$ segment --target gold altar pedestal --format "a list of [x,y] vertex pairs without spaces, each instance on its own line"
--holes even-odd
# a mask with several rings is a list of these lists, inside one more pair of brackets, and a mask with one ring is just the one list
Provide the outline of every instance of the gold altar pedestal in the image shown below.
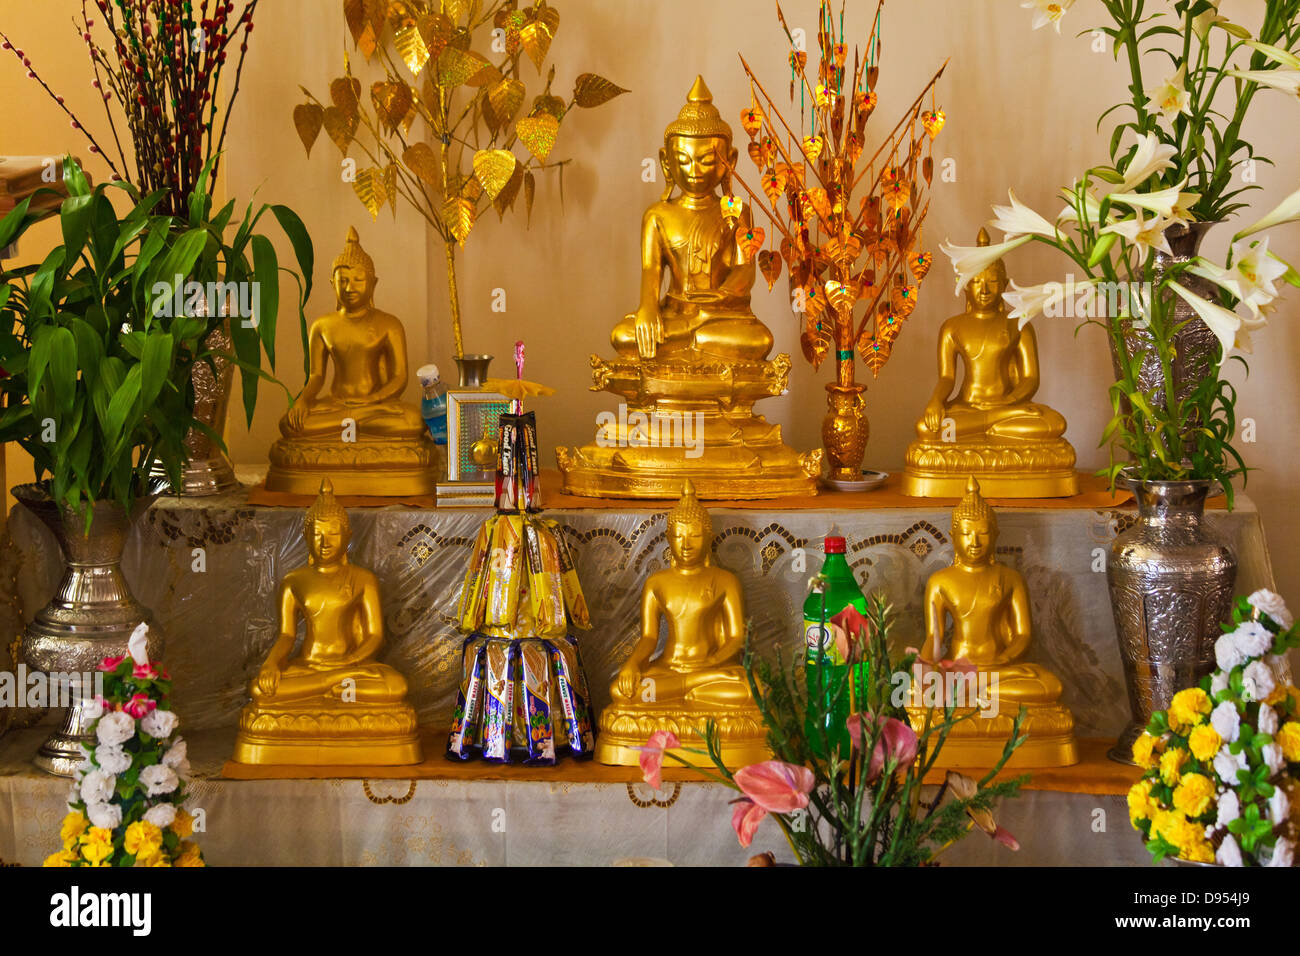
[[[1027,740],[1016,749],[1005,766],[1009,768],[1048,768],[1072,766],[1080,761],[1078,745],[1073,732],[1074,720],[1068,708],[1058,704],[1028,706],[1026,719],[1021,726],[1021,733],[1027,735]],[[1000,710],[996,716],[982,717],[976,708],[956,708],[953,716],[975,715],[958,723],[951,729],[935,767],[947,769],[991,768],[997,763],[1010,736],[1016,708]],[[912,728],[918,733],[922,732],[927,719],[928,708],[908,706],[907,711]],[[942,720],[942,710],[936,709],[932,721]]]
[[315,495],[323,476],[329,476],[336,494],[398,497],[436,494],[439,472],[445,468],[445,455],[428,434],[417,441],[409,440],[361,439],[354,443],[346,443],[337,438],[310,440],[280,438],[272,445],[265,487],[268,491]]
[[309,766],[332,765],[403,765],[420,763],[423,757],[415,710],[407,705],[352,704],[330,709],[264,704],[246,706],[242,712],[233,757],[234,762],[248,764]]
[[[601,711],[595,758],[600,764],[634,766],[638,764],[641,753],[637,748],[644,746],[652,733],[663,730],[675,733],[684,746],[704,749],[702,734],[707,720],[712,719],[719,729],[723,761],[727,767],[733,769],[771,759],[772,755],[766,743],[766,730],[757,706],[739,712],[735,707],[713,711],[694,709],[688,717],[670,708],[653,709],[642,705],[632,708],[623,708],[612,702]],[[712,766],[707,758],[699,755],[670,751],[699,766]]]
[[933,498],[959,498],[964,494],[968,478],[974,476],[987,496],[995,498],[1042,498],[1071,497],[1079,493],[1075,451],[1065,439],[1034,443],[985,441],[976,443],[949,443],[917,439],[910,444],[905,455],[905,470],[902,477],[902,493],[909,496]]

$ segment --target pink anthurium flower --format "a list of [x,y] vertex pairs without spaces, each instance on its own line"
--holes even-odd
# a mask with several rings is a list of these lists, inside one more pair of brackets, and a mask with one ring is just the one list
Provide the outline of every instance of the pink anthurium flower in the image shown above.
[[[871,632],[871,625],[869,620],[858,611],[856,607],[850,604],[832,618],[830,623],[843,631],[847,638],[847,644],[864,648]],[[844,659],[848,658],[847,647],[838,648],[841,652]]]
[[794,765],[775,760],[770,760],[757,764],[749,765],[736,771],[733,778],[736,785],[747,798],[767,812],[778,813],[788,813],[808,807],[808,796],[815,784],[814,774],[806,767]]
[[734,806],[732,818],[732,825],[737,835],[740,845],[745,848],[749,847],[759,824],[768,812],[748,798],[742,798],[732,802]]
[[655,790],[661,789],[662,783],[661,773],[665,750],[679,748],[682,744],[676,735],[667,731],[656,731],[649,738],[646,745],[635,749],[640,750],[639,764],[642,771],[644,781]]
[[917,756],[919,741],[915,732],[908,723],[892,717],[881,717],[868,713],[850,715],[846,723],[852,746],[860,749],[865,741],[869,740],[874,729],[879,726],[879,732],[865,778],[869,783],[877,779],[888,761],[892,761],[895,768],[909,765]]

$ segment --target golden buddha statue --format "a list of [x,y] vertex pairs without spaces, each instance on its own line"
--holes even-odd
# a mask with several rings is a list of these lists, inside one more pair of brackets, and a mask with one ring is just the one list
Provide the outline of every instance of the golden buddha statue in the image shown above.
[[790,368],[789,355],[768,359],[774,336],[751,310],[750,295],[757,269],[745,238],[754,229],[747,207],[724,215],[723,194],[730,191],[729,173],[737,158],[729,125],[723,120],[702,77],[697,78],[676,120],[667,127],[659,158],[666,185],[661,197],[642,218],[640,301],[615,327],[610,338],[616,357],[608,362],[592,354],[593,388],[624,396],[625,408],[601,415],[595,442],[578,449],[556,449],[566,493],[597,497],[668,498],[676,495],[687,478],[704,498],[766,498],[792,494],[815,494],[821,451],[799,455],[782,442],[780,428],[752,413],[755,401],[785,392]]
[[[666,528],[672,566],[649,576],[642,589],[640,638],[611,685],[611,703],[601,711],[595,758],[605,764],[637,765],[640,748],[656,730],[671,731],[685,744],[704,746],[698,738],[710,718],[719,728],[723,758],[732,767],[769,759],[763,720],[753,700],[740,658],[745,637],[744,600],[739,578],[711,562],[712,529],[710,518],[687,480],[680,500],[667,517]],[[659,642],[661,620],[667,624],[663,652],[651,659]]]
[[[1066,766],[1079,762],[1071,712],[1059,702],[1063,689],[1060,680],[1043,666],[1021,661],[1032,639],[1032,621],[1027,586],[1019,572],[995,560],[997,522],[995,513],[981,495],[978,480],[969,477],[965,496],[952,514],[953,565],[933,573],[926,583],[924,600],[926,640],[920,661],[932,665],[944,660],[969,662],[975,672],[932,670],[921,680],[907,713],[918,732],[924,726],[929,706],[936,706],[940,720],[943,706],[955,693],[956,715],[975,714],[953,726],[938,760],[945,767],[992,767],[1000,756],[1021,704],[1028,710],[1020,731],[1029,738],[1014,753],[1007,766],[1024,767]],[[953,620],[948,654],[943,653],[948,617]]]
[[[322,481],[318,498],[306,514],[304,524],[309,563],[286,574],[279,588],[279,636],[249,690],[253,700],[241,713],[233,760],[249,764],[337,765],[401,765],[422,761],[416,714],[406,701],[407,681],[396,669],[373,660],[384,638],[378,581],[372,572],[349,563],[347,553],[350,531],[347,513],[335,500],[329,479]],[[306,626],[299,657],[289,659],[297,639],[298,617]]]
[[[355,228],[351,228],[343,252],[334,260],[331,276],[338,309],[314,321],[309,336],[309,376],[303,389],[280,422],[281,438],[272,445],[266,490],[313,495],[324,476],[330,478],[337,493],[394,496],[434,494],[441,460],[417,406],[399,400],[407,384],[407,349],[403,325],[396,317],[373,307],[374,288],[377,282],[373,261],[361,248]],[[326,390],[327,370],[331,360],[334,366],[332,385]]]
[[[976,475],[987,494],[996,497],[1060,497],[1078,494],[1074,449],[1062,436],[1067,426],[1063,415],[1031,400],[1039,387],[1040,375],[1035,333],[1031,324],[1020,330],[1018,320],[1010,318],[1002,295],[1008,284],[1005,265],[1000,260],[969,281],[966,291],[967,311],[944,321],[939,334],[939,380],[916,428],[918,438],[907,449],[902,488],[904,494],[923,497],[960,497],[968,476]],[[959,356],[966,372],[954,397]],[[977,244],[988,246],[989,234],[981,228]]]

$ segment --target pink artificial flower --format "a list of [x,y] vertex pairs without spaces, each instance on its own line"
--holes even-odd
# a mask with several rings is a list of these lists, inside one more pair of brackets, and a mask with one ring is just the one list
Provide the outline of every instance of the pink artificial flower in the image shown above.
[[142,693],[137,693],[123,706],[123,710],[135,719],[142,719],[155,709],[158,704]]
[[919,746],[919,740],[915,732],[908,723],[892,717],[881,718],[866,712],[852,715],[845,721],[853,748],[860,748],[865,741],[869,740],[874,729],[878,726],[879,732],[866,775],[867,783],[877,780],[887,761],[893,760],[895,768],[907,766],[916,758]]
[[871,631],[871,625],[869,620],[859,612],[855,606],[849,604],[831,619],[831,623],[838,626],[846,633],[850,644],[866,645]]
[[143,665],[136,664],[133,670],[133,676],[138,679],[151,679],[157,676],[153,664]]
[[98,669],[102,672],[113,672],[121,662],[125,659],[125,655],[118,655],[116,656],[107,656],[102,659]]
[[737,835],[740,845],[745,848],[749,847],[759,824],[768,812],[747,797],[733,801],[734,806],[732,818],[732,825]]
[[992,838],[1006,846],[1013,851],[1018,851],[1020,847],[1018,840],[1008,831],[999,824],[993,834],[991,834]]
[[682,745],[676,735],[666,731],[656,731],[649,738],[646,745],[637,749],[641,751],[639,762],[645,782],[655,790],[661,789],[662,784],[661,773],[665,750],[678,748]]
[[747,798],[765,811],[775,813],[788,813],[807,807],[809,801],[808,796],[816,784],[813,772],[806,767],[793,765],[776,760],[771,760],[741,768],[734,774],[733,781]]

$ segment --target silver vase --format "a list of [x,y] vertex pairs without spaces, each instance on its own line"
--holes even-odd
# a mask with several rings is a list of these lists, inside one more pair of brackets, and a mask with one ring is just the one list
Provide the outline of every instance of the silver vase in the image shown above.
[[[129,636],[141,622],[149,625],[147,647],[151,661],[161,657],[165,636],[153,620],[151,612],[134,598],[119,566],[129,531],[158,496],[152,494],[137,500],[129,514],[113,501],[94,502],[91,527],[86,534],[84,517],[54,502],[43,485],[29,484],[13,488],[13,496],[53,532],[65,558],[65,569],[53,597],[26,628],[22,640],[22,656],[27,666],[51,675],[95,674],[104,656],[126,655]],[[75,685],[62,727],[43,742],[34,761],[39,768],[58,775],[71,776],[81,760],[79,746],[94,742],[88,731],[93,718],[94,686]]]
[[468,354],[454,359],[458,369],[458,388],[480,388],[486,380],[489,365],[493,356],[484,354]]
[[1205,480],[1127,482],[1139,504],[1136,524],[1115,537],[1107,564],[1107,576],[1132,718],[1108,756],[1120,762],[1133,764],[1132,747],[1155,711],[1167,708],[1176,692],[1195,685],[1215,667],[1214,645],[1231,610],[1238,560],[1229,548],[1207,537],[1203,527],[1204,504],[1212,483]]

